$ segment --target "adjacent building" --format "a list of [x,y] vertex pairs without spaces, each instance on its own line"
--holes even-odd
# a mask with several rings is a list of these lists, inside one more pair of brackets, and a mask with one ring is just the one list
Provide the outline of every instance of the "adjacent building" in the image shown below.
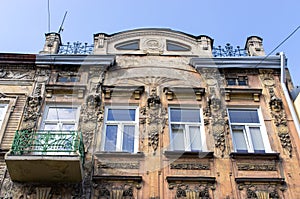
[[224,47],[214,47],[212,38],[205,35],[196,36],[168,29],[157,28],[130,30],[109,35],[104,33],[95,34],[93,45],[78,43],[62,43],[59,33],[48,33],[42,51],[37,54],[0,54],[0,153],[0,198],[26,198],[49,199],[67,198],[104,199],[209,199],[240,199],[248,198],[269,199],[300,198],[300,189],[298,185],[300,181],[299,168],[300,164],[299,121],[288,93],[293,87],[286,63],[286,59],[284,53],[266,56],[263,47],[262,38],[255,36],[248,37],[244,48],[233,48],[229,43]]

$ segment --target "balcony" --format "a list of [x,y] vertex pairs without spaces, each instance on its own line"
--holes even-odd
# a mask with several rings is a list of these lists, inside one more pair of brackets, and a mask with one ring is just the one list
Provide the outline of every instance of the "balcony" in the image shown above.
[[13,181],[26,182],[81,182],[83,174],[82,169],[84,161],[84,150],[81,133],[74,131],[30,131],[25,130],[21,131],[17,131],[10,151],[6,154],[5,159],[10,176]]

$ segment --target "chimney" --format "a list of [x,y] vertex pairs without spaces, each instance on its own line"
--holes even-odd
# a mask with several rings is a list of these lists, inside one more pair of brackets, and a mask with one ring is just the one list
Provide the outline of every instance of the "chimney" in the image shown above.
[[263,40],[263,39],[257,36],[251,36],[247,38],[246,44],[245,48],[249,56],[265,56],[265,54],[262,42]]
[[45,34],[46,40],[45,38],[45,43],[44,47],[42,51],[40,51],[40,54],[58,54],[59,47],[61,43],[61,38],[59,33],[54,33],[55,32],[51,33],[47,33]]

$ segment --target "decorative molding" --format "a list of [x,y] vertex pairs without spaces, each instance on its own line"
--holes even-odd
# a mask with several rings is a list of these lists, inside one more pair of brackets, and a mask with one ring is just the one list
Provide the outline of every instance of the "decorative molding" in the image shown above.
[[257,181],[253,180],[247,181],[247,179],[244,180],[246,181],[237,181],[238,185],[239,194],[241,198],[258,199],[268,199],[268,198],[272,199],[276,199],[283,198],[283,194],[282,192],[286,190],[286,186],[284,182],[280,179],[276,180],[272,179],[268,179]]
[[42,97],[40,96],[30,96],[27,98],[26,105],[24,112],[23,119],[22,129],[32,130],[36,127],[36,123],[40,115],[40,111],[42,103]]
[[110,99],[112,97],[112,93],[115,93],[117,95],[121,93],[126,93],[130,96],[134,96],[132,97],[136,100],[139,100],[144,91],[144,86],[112,86],[108,86],[104,85],[106,86],[102,86],[102,90],[104,94],[105,99]]
[[159,55],[163,53],[164,49],[164,41],[163,41],[160,39],[148,38],[150,39],[146,39],[141,45],[141,50],[143,50],[146,54],[151,55]]
[[[185,41],[194,45],[197,45],[197,40],[194,38],[178,32],[168,29],[155,30],[147,29],[144,30],[140,29],[142,30],[137,30],[125,32],[121,32],[121,33],[110,36],[107,37],[108,42],[115,42],[119,40],[127,39],[135,37],[154,36],[172,38],[178,39],[184,41]],[[204,37],[208,37],[206,36],[201,36]]]
[[187,97],[188,96],[196,98],[197,101],[201,101],[203,96],[205,92],[205,90],[204,88],[200,88],[182,87],[165,87],[163,90],[164,93],[166,94],[167,100],[173,100],[173,99],[176,95],[177,94],[183,94]]
[[45,90],[46,88],[46,96],[47,98],[51,98],[53,94],[62,94],[60,93],[69,94],[77,94],[77,97],[81,99],[84,98],[84,94],[86,90],[86,86],[84,85],[68,85],[64,84],[58,85],[51,85],[47,84]]
[[240,153],[234,152],[230,154],[230,157],[234,159],[261,159],[266,160],[266,159],[270,160],[271,159],[275,160],[279,160],[279,155],[281,154],[277,153]]
[[51,187],[37,187],[36,190],[36,198],[39,199],[50,199],[50,195]]
[[238,170],[247,171],[277,171],[277,167],[276,164],[265,164],[249,163],[237,163],[237,166]]
[[262,89],[244,88],[225,88],[223,92],[225,93],[225,101],[229,101],[235,97],[235,96],[239,96],[238,98],[241,99],[241,97],[238,95],[244,95],[243,99],[251,99],[255,102],[259,102],[260,100],[260,96],[262,93]]
[[139,165],[138,161],[137,163],[130,162],[132,163],[124,162],[98,162],[97,166],[99,170],[100,169],[139,169]]
[[276,96],[276,91],[274,75],[275,71],[273,70],[261,70],[263,69],[259,70],[260,74],[260,78],[266,89],[268,93],[269,97],[269,102],[268,100],[270,113],[273,119],[274,123],[276,127],[278,136],[281,143],[282,148],[286,150],[291,158],[292,156],[292,145],[289,130],[287,123],[287,116],[285,111],[284,108],[282,100]]
[[160,133],[163,133],[167,120],[167,113],[166,109],[162,107],[161,102],[159,95],[157,95],[157,91],[156,87],[152,87],[151,90],[150,94],[147,100],[146,115],[146,129],[148,136],[148,146],[150,146],[153,148],[154,152],[157,150],[159,142]]
[[215,178],[211,177],[167,177],[168,186],[171,192],[173,189],[174,191],[175,198],[182,199],[191,199],[200,197],[201,198],[209,198],[212,194],[211,190],[212,191],[216,189],[215,184],[216,183]]
[[172,158],[170,159],[179,158],[189,158],[198,159],[209,158],[213,158],[214,156],[214,152],[207,152],[195,151],[189,152],[191,151],[165,151],[164,154],[167,158]]
[[109,199],[122,199],[127,198],[134,199],[136,196],[134,189],[135,187],[137,190],[141,188],[142,187],[138,184],[128,183],[108,183],[104,182],[106,183],[94,184],[94,198]]
[[85,147],[85,153],[89,150],[93,140],[95,132],[97,128],[97,123],[98,123],[102,122],[104,111],[103,113],[103,108],[101,105],[101,95],[99,94],[90,94],[86,99],[80,111],[80,125],[79,130],[82,132],[84,145]]
[[174,169],[187,170],[210,170],[210,166],[209,164],[193,163],[177,163],[175,162],[170,164],[170,169]]
[[[30,184],[13,183],[11,182],[6,185],[4,183],[2,186],[0,198],[13,198],[20,199],[31,198],[40,199],[61,198],[87,198],[82,193],[81,189],[80,184],[67,184],[69,183],[60,184],[62,183],[49,185],[47,187],[41,186],[37,184]],[[4,186],[8,186],[7,189],[2,187]]]
[[5,79],[22,80],[33,80],[35,75],[35,71],[30,69],[26,70],[22,69],[24,70],[4,70],[3,66],[1,69],[0,67],[0,79]]
[[143,182],[142,181],[142,176],[127,176],[111,175],[104,175],[100,176],[93,176],[93,180],[98,181],[103,181],[105,182],[110,181],[114,182],[112,181],[121,181],[134,182],[132,181],[139,183]]

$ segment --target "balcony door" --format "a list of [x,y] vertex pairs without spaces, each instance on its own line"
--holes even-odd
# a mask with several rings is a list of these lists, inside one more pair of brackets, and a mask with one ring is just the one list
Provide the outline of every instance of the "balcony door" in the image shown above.
[[67,106],[51,105],[47,105],[44,112],[43,121],[41,126],[41,130],[37,132],[37,137],[39,138],[36,143],[36,148],[39,149],[39,152],[46,152],[47,155],[54,154],[62,154],[70,152],[73,150],[74,142],[78,134],[77,130],[79,114],[79,107],[75,106]]

